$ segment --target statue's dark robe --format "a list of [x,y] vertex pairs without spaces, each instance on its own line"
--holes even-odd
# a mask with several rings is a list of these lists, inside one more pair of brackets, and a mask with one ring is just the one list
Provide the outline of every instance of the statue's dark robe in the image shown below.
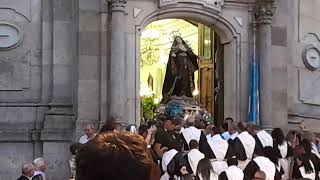
[[[162,94],[164,99],[165,99],[171,96],[183,96],[192,97],[192,93],[194,89],[194,72],[198,70],[199,66],[197,61],[198,57],[193,53],[191,49],[187,48],[186,52],[178,48],[172,48],[169,57],[166,70],[165,78],[164,80]],[[173,53],[177,56],[172,56]]]

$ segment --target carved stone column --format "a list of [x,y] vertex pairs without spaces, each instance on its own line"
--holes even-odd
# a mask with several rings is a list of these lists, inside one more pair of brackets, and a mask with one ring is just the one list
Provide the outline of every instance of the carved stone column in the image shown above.
[[110,71],[110,116],[121,119],[124,117],[125,111],[126,94],[125,91],[126,84],[125,71],[125,36],[124,32],[125,18],[125,6],[128,0],[108,0],[111,10],[112,15],[111,22],[111,48]]
[[271,26],[273,14],[273,6],[274,0],[256,0],[257,5],[255,11],[255,17],[258,24],[258,42],[257,40],[258,55],[260,66],[260,116],[262,128],[263,127],[267,129],[272,127],[272,80],[271,57],[271,50],[272,46],[271,41],[271,30],[272,26]]

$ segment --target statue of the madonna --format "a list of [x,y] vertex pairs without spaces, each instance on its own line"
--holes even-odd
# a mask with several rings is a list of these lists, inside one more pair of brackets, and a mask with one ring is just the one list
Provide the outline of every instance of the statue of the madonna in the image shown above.
[[165,80],[164,78],[163,88],[162,92],[163,98],[162,102],[164,103],[169,100],[171,96],[181,96],[192,97],[192,93],[195,89],[194,78],[194,72],[198,70],[198,64],[197,62],[198,56],[193,53],[192,50],[180,36],[177,36],[174,41],[172,45],[166,69]]

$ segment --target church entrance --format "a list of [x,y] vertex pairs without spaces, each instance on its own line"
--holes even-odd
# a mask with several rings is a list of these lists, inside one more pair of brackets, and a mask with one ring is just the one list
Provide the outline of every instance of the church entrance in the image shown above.
[[[168,63],[172,54],[172,48],[174,40],[178,36],[182,38],[186,45],[194,54],[198,56],[197,60],[198,70],[192,73],[193,74],[191,86],[190,96],[196,99],[211,115],[215,124],[222,124],[224,117],[224,49],[219,36],[213,28],[195,21],[180,19],[164,19],[151,22],[145,27],[141,33],[140,40],[140,83],[141,117],[143,120],[150,119],[154,116],[153,110],[165,96],[164,84],[166,80],[166,74]],[[177,85],[176,80],[173,85]]]

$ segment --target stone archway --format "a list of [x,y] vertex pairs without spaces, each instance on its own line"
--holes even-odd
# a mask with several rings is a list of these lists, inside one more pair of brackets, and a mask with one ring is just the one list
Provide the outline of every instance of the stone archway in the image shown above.
[[[214,28],[221,38],[221,42],[224,46],[224,117],[232,117],[236,119],[240,119],[240,56],[240,51],[241,49],[240,44],[241,34],[223,17],[210,11],[210,9],[195,5],[184,3],[179,3],[171,6],[158,9],[146,15],[136,24],[135,33],[135,45],[136,55],[135,57],[136,71],[140,71],[140,38],[142,30],[150,23],[157,20],[174,18],[177,19],[186,19],[198,22]],[[140,77],[139,73],[135,73],[136,87],[136,96],[139,97],[139,91]],[[136,113],[136,119],[140,119],[140,99],[136,97]]]

